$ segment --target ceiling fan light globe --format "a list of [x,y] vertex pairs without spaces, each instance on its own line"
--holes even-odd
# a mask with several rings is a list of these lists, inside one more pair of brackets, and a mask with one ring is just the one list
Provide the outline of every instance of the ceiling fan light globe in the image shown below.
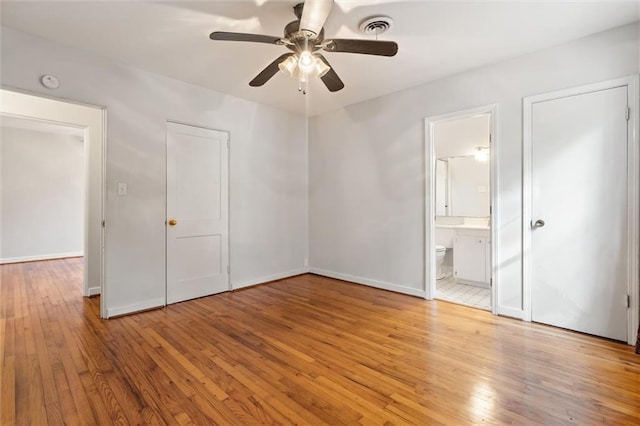
[[289,57],[280,63],[278,65],[278,69],[285,74],[290,77],[293,77],[297,66],[297,61],[295,57],[293,56],[289,56]]
[[482,162],[486,162],[489,158],[489,148],[487,147],[482,146],[479,146],[475,147],[474,157],[476,161]]
[[320,78],[324,76],[328,73],[331,68],[321,60],[316,58],[315,65],[315,73],[318,78]]
[[306,73],[311,72],[314,68],[316,64],[316,59],[310,52],[305,50],[300,55],[298,61],[298,66],[300,70]]

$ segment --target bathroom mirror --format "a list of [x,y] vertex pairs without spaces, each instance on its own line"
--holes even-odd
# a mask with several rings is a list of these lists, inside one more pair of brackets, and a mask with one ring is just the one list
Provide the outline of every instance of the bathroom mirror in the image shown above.
[[490,201],[490,177],[489,162],[479,160],[473,155],[463,156],[436,158],[436,165],[435,198],[437,216],[478,217],[488,217]]

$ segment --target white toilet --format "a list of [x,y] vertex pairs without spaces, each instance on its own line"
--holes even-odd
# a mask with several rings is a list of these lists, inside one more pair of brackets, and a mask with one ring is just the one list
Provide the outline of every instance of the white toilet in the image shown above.
[[445,275],[442,271],[442,266],[446,252],[446,247],[442,245],[436,245],[435,250],[436,273],[436,279],[439,280],[445,277]]

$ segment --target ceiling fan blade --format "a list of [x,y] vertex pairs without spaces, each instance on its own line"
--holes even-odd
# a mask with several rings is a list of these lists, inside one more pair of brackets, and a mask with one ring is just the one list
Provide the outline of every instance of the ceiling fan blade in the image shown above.
[[210,34],[210,40],[232,41],[255,42],[271,44],[281,44],[281,37],[269,36],[265,35],[253,34],[242,33],[226,32],[214,32]]
[[303,11],[301,16],[299,29],[302,31],[307,31],[312,33],[316,36],[319,35],[332,8],[333,4],[333,0],[306,0],[304,3]]
[[340,52],[364,54],[386,56],[390,57],[395,56],[398,50],[398,46],[396,42],[389,41],[365,40],[355,39],[330,39],[324,50],[332,52]]
[[325,75],[321,77],[321,79],[330,92],[335,92],[340,90],[344,88],[344,84],[337,74],[333,68],[326,59],[325,57],[320,54],[315,55],[322,60],[326,65],[330,67],[329,71]]
[[271,63],[256,76],[249,84],[250,86],[254,87],[258,87],[263,85],[275,75],[279,70],[278,65],[283,61],[289,57],[295,55],[292,53],[285,53],[279,57]]

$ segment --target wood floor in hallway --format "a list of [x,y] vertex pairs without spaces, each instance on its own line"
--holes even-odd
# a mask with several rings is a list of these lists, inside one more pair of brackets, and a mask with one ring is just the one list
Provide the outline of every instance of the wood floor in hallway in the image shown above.
[[349,425],[412,424],[636,424],[640,423],[640,359],[628,345],[554,328],[493,316],[487,312],[438,301],[429,301],[312,275],[304,275],[243,290],[176,304],[166,308],[108,320],[99,319],[99,298],[81,298],[82,258],[0,266],[0,425],[91,424],[216,424],[229,425],[274,424]]

